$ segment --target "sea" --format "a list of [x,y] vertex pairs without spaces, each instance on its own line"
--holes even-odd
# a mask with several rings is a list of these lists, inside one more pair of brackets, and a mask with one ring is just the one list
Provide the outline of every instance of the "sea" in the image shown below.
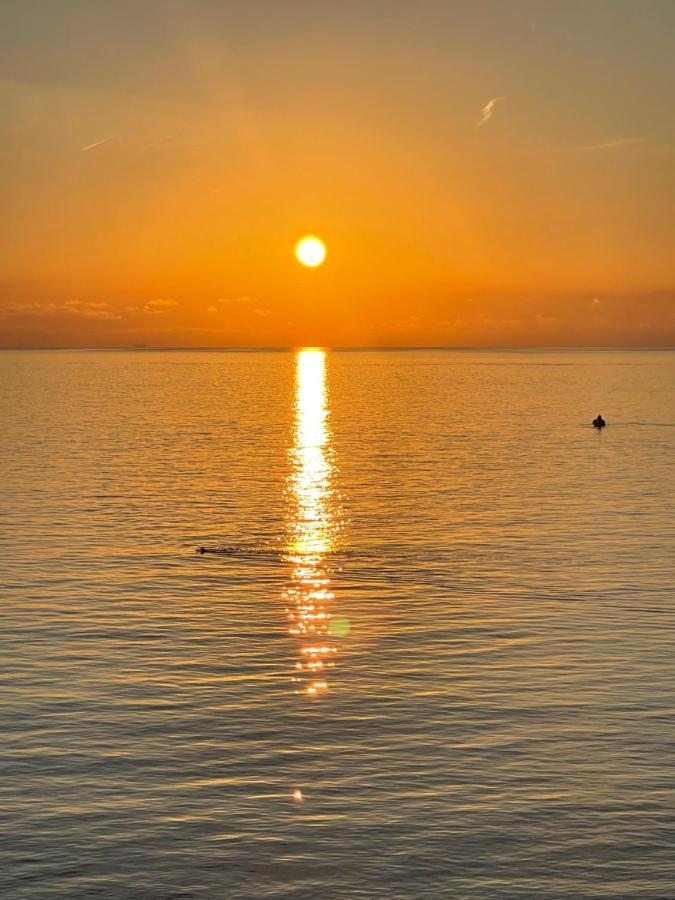
[[[0,692],[0,896],[5,900],[463,900],[673,900],[675,889],[675,351],[545,350],[334,350],[306,348],[293,351],[7,351],[0,354],[1,575]],[[600,432],[590,424],[599,412],[608,423]]]

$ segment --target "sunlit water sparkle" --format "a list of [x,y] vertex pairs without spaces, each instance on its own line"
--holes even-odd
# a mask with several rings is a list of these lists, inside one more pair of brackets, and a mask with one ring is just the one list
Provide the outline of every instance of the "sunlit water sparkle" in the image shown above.
[[[310,352],[304,354],[199,352],[29,352],[0,354],[0,461],[3,485],[0,896],[13,900],[245,898],[482,898],[661,900],[675,896],[675,688],[673,579],[675,406],[675,354],[668,352]],[[600,411],[610,424],[600,435],[588,423]],[[196,554],[199,545],[224,552]]]
[[292,579],[283,596],[292,606],[288,611],[290,622],[289,634],[302,638],[298,659],[295,664],[296,678],[306,696],[316,698],[328,688],[327,671],[334,666],[333,656],[338,651],[335,643],[331,638],[331,614],[329,606],[334,597],[330,589],[331,582],[326,569],[325,555],[336,548],[335,533],[337,529],[335,502],[332,486],[333,471],[327,422],[326,353],[320,349],[304,349],[296,354],[295,438],[291,453],[291,473],[289,477],[289,534],[286,557],[292,565]]

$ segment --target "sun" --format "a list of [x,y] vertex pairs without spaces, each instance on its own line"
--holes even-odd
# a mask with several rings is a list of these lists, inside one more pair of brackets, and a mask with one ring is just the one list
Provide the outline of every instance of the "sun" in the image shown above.
[[305,266],[313,268],[319,266],[324,262],[326,255],[326,248],[324,244],[318,237],[310,235],[302,238],[298,241],[295,247],[295,254],[300,263]]

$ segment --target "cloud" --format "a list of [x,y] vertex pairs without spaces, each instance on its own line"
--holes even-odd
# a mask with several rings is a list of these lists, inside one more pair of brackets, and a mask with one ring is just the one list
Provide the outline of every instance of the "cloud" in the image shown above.
[[219,312],[217,307],[213,305],[209,305],[206,309],[207,314],[208,313],[215,313]]
[[86,152],[111,141],[115,138],[112,137],[108,137],[95,142],[86,146],[80,148],[81,152]]
[[479,128],[485,124],[491,119],[497,103],[505,101],[508,98],[505,96],[500,96],[490,99],[487,104],[482,109],[480,118],[475,127]]
[[121,318],[119,313],[104,302],[71,300],[60,303],[52,302],[36,302],[20,304],[6,308],[3,315],[10,316],[31,316],[38,317],[51,316],[72,315],[101,320],[116,320]]
[[144,314],[148,315],[155,314],[162,314],[179,305],[176,300],[159,298],[146,302],[144,305],[136,304],[127,305],[124,307],[125,311],[131,314]]
[[165,299],[156,299],[148,302],[147,306],[160,307],[166,307],[164,308],[174,307],[178,305],[177,301],[169,298]]
[[645,138],[637,137],[622,137],[620,138],[615,138],[598,144],[585,146],[580,149],[592,151],[615,148],[645,143]]
[[[219,298],[216,302],[222,306],[230,307],[233,309],[240,308],[241,313],[261,317],[271,316],[272,310],[256,306],[250,308],[250,304],[258,302],[253,298],[244,295],[232,298]],[[211,307],[208,311],[216,311],[215,307]]]
[[174,307],[178,306],[178,302],[170,298],[164,299],[159,299],[151,300],[146,303],[143,308],[143,313],[148,315],[155,314],[162,314]]
[[74,301],[66,305],[76,314],[91,318],[112,320],[121,318],[119,313],[104,302],[84,302]]

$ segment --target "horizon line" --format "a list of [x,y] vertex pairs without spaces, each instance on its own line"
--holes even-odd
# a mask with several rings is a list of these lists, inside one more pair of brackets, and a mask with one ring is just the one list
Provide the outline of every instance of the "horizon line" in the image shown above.
[[530,351],[606,351],[610,350],[631,351],[675,351],[675,345],[530,345],[463,345],[459,346],[443,345],[333,345],[317,343],[289,345],[214,346],[202,345],[195,346],[185,345],[147,346],[122,345],[106,347],[85,345],[81,346],[28,346],[22,347],[0,346],[0,352],[44,352],[48,351],[59,352],[95,351],[108,352],[291,352],[301,349],[315,348],[338,352],[389,351]]

